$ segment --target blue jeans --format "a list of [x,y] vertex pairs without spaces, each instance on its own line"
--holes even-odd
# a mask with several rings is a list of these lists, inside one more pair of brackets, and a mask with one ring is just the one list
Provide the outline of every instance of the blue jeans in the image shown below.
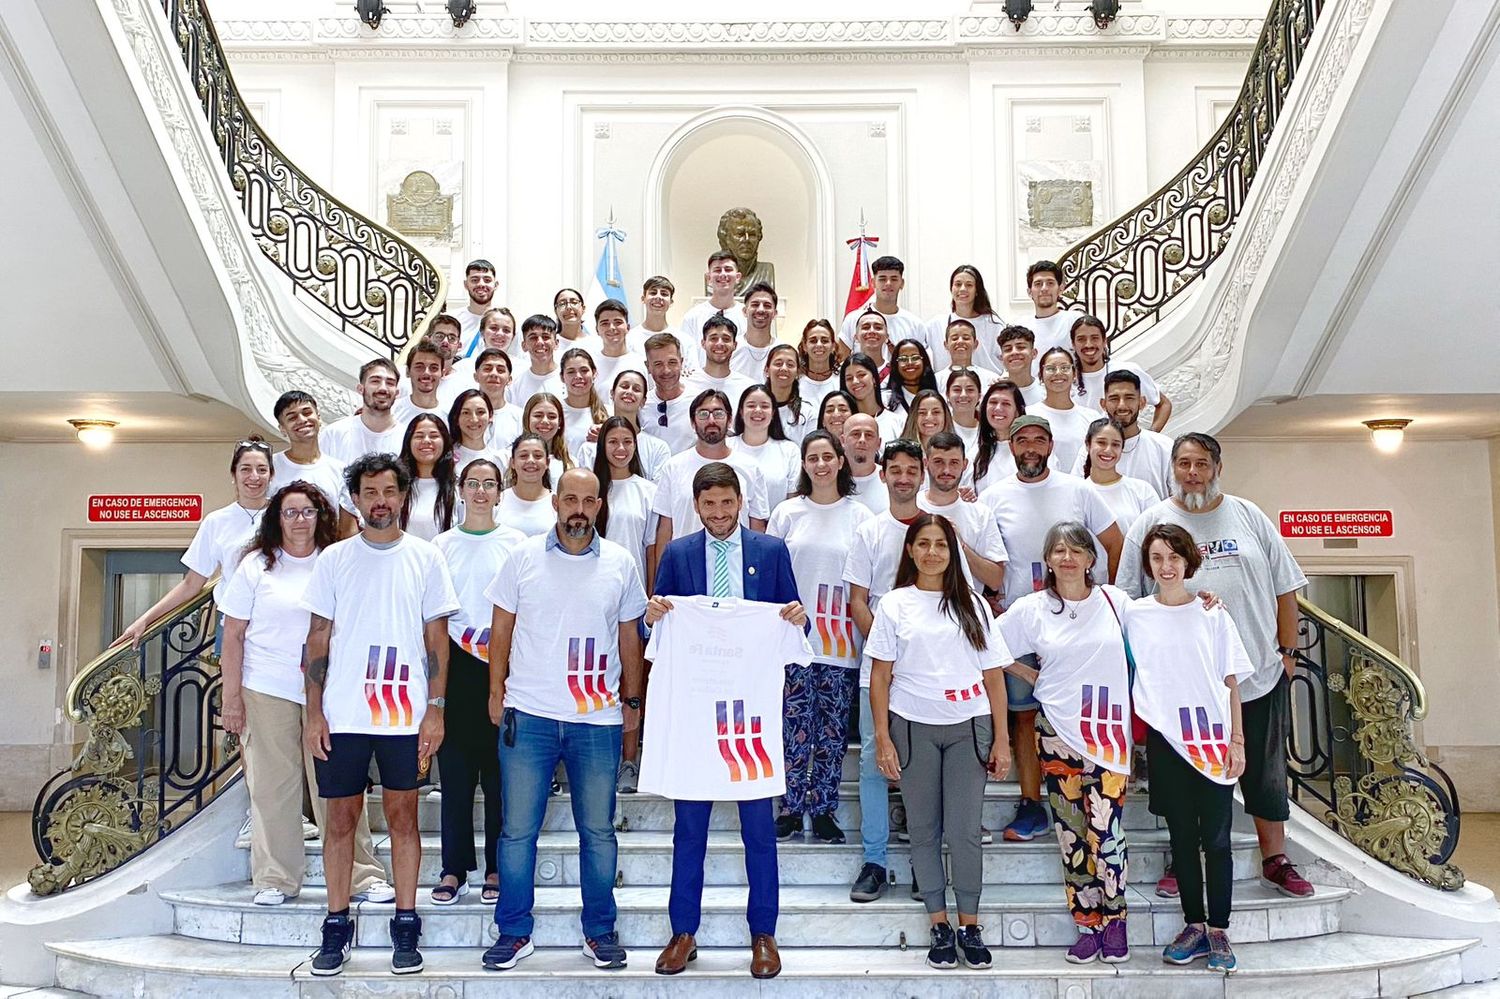
[[864,856],[862,862],[876,864],[883,869],[888,866],[888,844],[890,830],[888,782],[878,769],[876,762],[875,733],[870,705],[870,691],[868,686],[860,686],[859,691],[860,703],[859,726],[861,740],[859,794],[861,813],[860,831]]
[[616,778],[621,754],[622,726],[560,722],[507,708],[502,718],[499,752],[503,820],[498,852],[500,897],[494,917],[501,935],[528,937],[532,934],[536,851],[555,768],[560,758],[564,762],[580,844],[581,920],[584,937],[595,938],[615,930],[616,910],[613,894],[618,852],[614,826]]

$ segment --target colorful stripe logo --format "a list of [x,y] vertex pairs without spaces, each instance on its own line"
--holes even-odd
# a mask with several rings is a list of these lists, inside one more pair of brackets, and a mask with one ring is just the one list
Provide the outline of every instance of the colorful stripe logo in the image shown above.
[[378,727],[410,727],[413,723],[413,712],[409,692],[411,680],[409,664],[396,664],[397,648],[372,645],[369,649],[364,693],[371,715],[371,725]]
[[967,701],[979,698],[982,693],[982,685],[976,682],[972,687],[961,689],[953,689],[945,690],[944,695],[947,701]]
[[568,687],[580,715],[619,705],[616,692],[609,690],[606,680],[608,654],[599,654],[596,661],[595,638],[570,638],[568,649]]
[[1082,688],[1082,703],[1080,729],[1085,746],[1090,754],[1098,757],[1106,762],[1123,762],[1128,759],[1129,746],[1123,722],[1123,708],[1118,702],[1111,706],[1108,686],[1099,686],[1097,704],[1095,700],[1096,686],[1085,683]]
[[[1221,723],[1209,724],[1206,707],[1200,706],[1193,708],[1179,707],[1180,729],[1190,760],[1198,771],[1219,778],[1225,774],[1228,760],[1228,748],[1224,738],[1224,729]],[[1196,738],[1193,725],[1194,715],[1196,715],[1197,727]]]
[[819,584],[814,623],[822,643],[821,654],[826,656],[846,658],[854,654],[852,610],[847,600],[843,586],[839,584]]
[[1038,592],[1046,589],[1045,574],[1045,565],[1041,562],[1031,562],[1032,588],[1032,592]]
[[726,764],[732,782],[760,780],[774,776],[774,767],[766,751],[762,735],[762,720],[760,716],[752,716],[749,720],[749,737],[747,741],[744,701],[735,699],[732,703],[733,731],[731,735],[729,720],[732,702],[716,701],[717,740],[719,751]]
[[460,646],[469,654],[488,663],[489,642],[491,629],[487,627],[481,628],[470,627],[465,628],[460,640]]

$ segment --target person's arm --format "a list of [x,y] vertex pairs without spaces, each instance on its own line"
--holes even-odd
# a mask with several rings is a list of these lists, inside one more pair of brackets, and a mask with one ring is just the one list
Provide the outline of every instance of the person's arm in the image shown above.
[[244,642],[248,621],[226,616],[224,622],[224,629],[220,660],[222,683],[222,723],[225,730],[236,735],[244,734],[245,712],[242,694],[242,673]]
[[[618,626],[619,659],[621,666],[620,699],[622,703],[634,697],[642,696],[644,687],[641,643],[640,638],[640,618],[633,618],[628,621],[621,621]],[[633,731],[640,725],[640,711],[627,705],[623,707],[625,733]]]
[[1162,432],[1169,420],[1173,409],[1173,404],[1165,392],[1160,392],[1159,397],[1159,402],[1156,404],[1150,429],[1156,432]]
[[[1296,590],[1286,592],[1276,597],[1277,642],[1280,647],[1295,648],[1297,644],[1297,629],[1298,607]],[[1282,656],[1283,667],[1288,678],[1292,677],[1295,666],[1295,659],[1291,656]]]
[[874,618],[869,602],[869,588],[851,583],[849,591],[849,604],[850,612],[856,626],[862,635],[868,638],[872,629]]
[[321,700],[329,669],[329,648],[333,620],[312,613],[306,647],[307,663],[305,673],[305,701],[304,744],[307,751],[316,759],[327,760],[331,745],[329,730]]
[[873,658],[870,682],[870,693],[871,719],[874,730],[877,766],[883,776],[892,782],[900,778],[899,758],[889,732],[889,693],[893,669],[893,661]]
[[989,704],[992,719],[993,741],[987,767],[989,779],[1002,780],[1009,772],[1011,765],[1010,741],[1008,731],[1008,702],[1003,669],[988,669],[983,671],[982,678]]
[[1229,688],[1231,697],[1230,709],[1231,717],[1231,728],[1226,776],[1236,780],[1245,770],[1245,736],[1242,725],[1242,702],[1237,677],[1231,674],[1225,678],[1225,684]]
[[648,597],[654,590],[654,584],[658,563],[658,554],[660,550],[658,545],[654,540],[645,547],[644,555],[645,567],[646,568],[645,587]]
[[[449,657],[448,616],[444,615],[427,622],[424,627],[425,665],[427,677],[429,699],[445,697]],[[435,756],[445,737],[444,708],[428,703],[419,730],[419,766]]]
[[359,527],[356,518],[346,510],[340,509],[337,530],[337,535],[340,540],[344,540],[354,536],[358,531]]
[[1108,569],[1108,579],[1109,583],[1115,583],[1119,567],[1124,542],[1124,538],[1118,524],[1112,524],[1098,535],[1098,539],[1105,549],[1107,557]]
[[501,721],[516,614],[495,606],[492,612],[492,622],[489,646],[489,665],[490,669],[488,714],[492,724],[499,725]]
[[1003,585],[1003,567],[1001,563],[996,562],[981,555],[960,539],[960,544],[966,560],[975,578],[985,586],[999,590]]
[[749,517],[749,523],[750,529],[759,532],[764,533],[767,523],[767,518]]
[[648,592],[655,592],[659,587],[659,581],[655,578],[660,570],[660,560],[672,538],[673,530],[673,521],[671,517],[666,515],[660,515],[657,528],[655,543],[656,561],[649,566]]
[[139,645],[143,638],[144,633],[161,615],[183,603],[200,592],[208,578],[193,570],[188,570],[177,584],[118,635],[111,644],[111,648],[127,642],[131,646]]

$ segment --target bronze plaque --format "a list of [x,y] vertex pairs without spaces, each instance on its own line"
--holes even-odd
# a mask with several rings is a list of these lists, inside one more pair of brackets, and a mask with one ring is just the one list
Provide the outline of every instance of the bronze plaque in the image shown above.
[[1069,180],[1039,180],[1028,182],[1028,210],[1030,227],[1038,229],[1067,229],[1093,226],[1094,210],[1091,181]]
[[432,174],[419,170],[409,174],[402,180],[399,193],[387,196],[388,226],[403,235],[433,238],[450,238],[452,234],[454,197],[442,194],[437,180]]

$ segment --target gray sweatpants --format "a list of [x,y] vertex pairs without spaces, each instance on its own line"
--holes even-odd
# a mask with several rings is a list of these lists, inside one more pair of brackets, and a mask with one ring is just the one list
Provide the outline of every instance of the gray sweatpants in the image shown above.
[[891,712],[889,726],[901,767],[901,789],[906,814],[912,865],[927,913],[946,911],[945,875],[942,857],[943,839],[948,843],[957,911],[966,914],[977,914],[982,884],[981,816],[988,759],[993,739],[992,719],[986,714],[956,724],[934,725],[909,721]]

